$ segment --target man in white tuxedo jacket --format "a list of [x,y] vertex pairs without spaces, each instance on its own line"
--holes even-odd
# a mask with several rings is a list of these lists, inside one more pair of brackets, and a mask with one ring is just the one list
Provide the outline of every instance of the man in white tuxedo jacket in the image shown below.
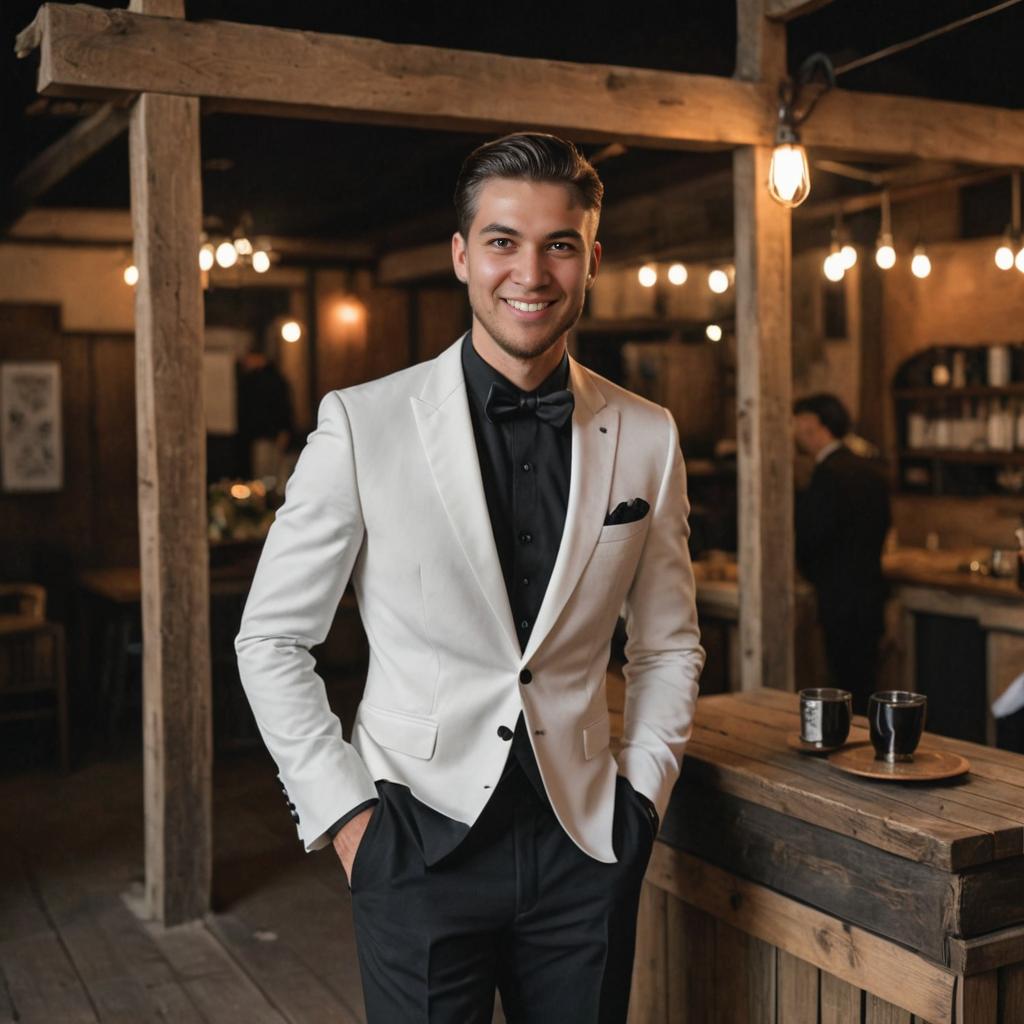
[[[672,415],[587,370],[566,354],[566,340],[601,263],[597,229],[603,188],[595,170],[572,145],[549,135],[523,133],[486,144],[467,157],[456,190],[455,274],[468,286],[472,329],[437,358],[373,382],[327,394],[266,542],[236,642],[241,678],[307,851],[333,843],[348,876],[368,1019],[373,1024],[490,1022],[496,987],[508,1020],[534,1024],[626,1021],[640,884],[690,735],[704,653],[699,644],[688,536],[684,465]],[[369,672],[348,743],[330,708],[310,650],[325,639],[344,589],[352,580],[370,647]],[[624,732],[617,760],[611,752],[605,678],[611,638],[621,612],[628,632]]]

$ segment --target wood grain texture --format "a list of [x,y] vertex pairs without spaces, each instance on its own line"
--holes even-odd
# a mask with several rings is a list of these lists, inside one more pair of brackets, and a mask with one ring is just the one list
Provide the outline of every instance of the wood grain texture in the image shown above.
[[199,274],[195,261],[201,221],[198,100],[143,94],[133,108],[130,129],[131,191],[136,264],[140,275],[136,291],[136,392],[144,666],[144,751],[146,822],[146,895],[150,913],[168,926],[197,918],[208,909],[211,865],[211,775],[212,747],[209,644],[209,582],[206,507],[205,429],[202,402],[202,306]]
[[668,896],[664,890],[644,882],[641,892],[637,928],[632,988],[628,1019],[631,1024],[664,1024],[668,1018],[667,988],[664,982],[668,967],[666,941],[666,903]]
[[794,551],[791,416],[792,371],[790,309],[791,277],[790,214],[770,197],[765,187],[771,151],[764,147],[741,147],[734,152],[735,214],[739,535],[741,684],[744,690],[760,686],[792,691],[794,675]]
[[787,51],[785,26],[777,21],[769,21],[767,10],[770,6],[770,0],[737,0],[737,50],[735,75],[738,79],[765,83],[771,88],[777,89],[780,82],[787,77]]
[[832,0],[765,0],[766,15],[771,18],[786,21],[808,14],[823,7],[832,2]]
[[952,1024],[955,975],[897,944],[754,883],[745,881],[711,864],[675,850],[659,840],[648,869],[647,881],[712,916],[856,987],[865,989],[939,1024]]
[[[956,995],[956,1024],[998,1024],[998,973],[994,971],[984,974],[971,976],[959,979]],[[1004,1017],[1006,1024],[1014,1018]]]
[[820,977],[820,1024],[862,1024],[862,1012],[863,994],[860,989],[841,980],[823,970]]
[[998,979],[998,1000],[1002,1022],[1024,1021],[1024,963],[1019,962],[1013,965],[1005,967],[999,971]]
[[912,1024],[911,1013],[868,992],[866,999],[865,1010],[865,1024]]
[[780,1020],[793,1024],[818,1024],[818,986],[819,972],[815,966],[780,949],[778,953],[777,967],[778,975],[778,1003]]

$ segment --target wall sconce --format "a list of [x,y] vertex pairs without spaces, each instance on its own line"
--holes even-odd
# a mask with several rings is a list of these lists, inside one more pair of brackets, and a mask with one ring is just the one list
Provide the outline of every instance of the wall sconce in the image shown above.
[[[806,199],[810,191],[810,175],[806,150],[800,142],[798,128],[810,115],[821,96],[835,85],[835,71],[827,55],[819,52],[811,55],[800,65],[795,82],[788,79],[780,83],[778,121],[769,174],[768,190],[776,201],[788,208],[796,207]],[[820,70],[824,78],[825,88],[814,97],[806,110],[799,115],[795,110],[802,90]]]

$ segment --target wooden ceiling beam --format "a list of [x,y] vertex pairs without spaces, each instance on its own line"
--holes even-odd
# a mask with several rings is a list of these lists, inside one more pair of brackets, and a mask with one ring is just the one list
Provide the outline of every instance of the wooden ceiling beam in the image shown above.
[[765,4],[765,18],[786,22],[813,12],[829,4],[833,0],[768,0]]
[[[46,95],[108,98],[141,91],[198,96],[222,109],[247,113],[482,132],[532,128],[560,131],[582,141],[615,141],[631,145],[671,149],[773,144],[777,85],[767,74],[754,81],[652,70],[515,57],[224,22],[185,22],[87,6],[49,3],[17,40],[20,55],[40,48],[39,90]],[[1024,166],[1024,111],[835,89],[824,97],[801,133],[807,146],[876,157],[912,156],[998,166]]]

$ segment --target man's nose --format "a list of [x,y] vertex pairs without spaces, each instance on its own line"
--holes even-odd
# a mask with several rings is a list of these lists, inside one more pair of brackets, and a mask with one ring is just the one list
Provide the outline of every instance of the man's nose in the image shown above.
[[525,289],[534,289],[540,287],[546,282],[547,274],[542,252],[532,246],[521,246],[513,272],[513,280],[516,284]]

